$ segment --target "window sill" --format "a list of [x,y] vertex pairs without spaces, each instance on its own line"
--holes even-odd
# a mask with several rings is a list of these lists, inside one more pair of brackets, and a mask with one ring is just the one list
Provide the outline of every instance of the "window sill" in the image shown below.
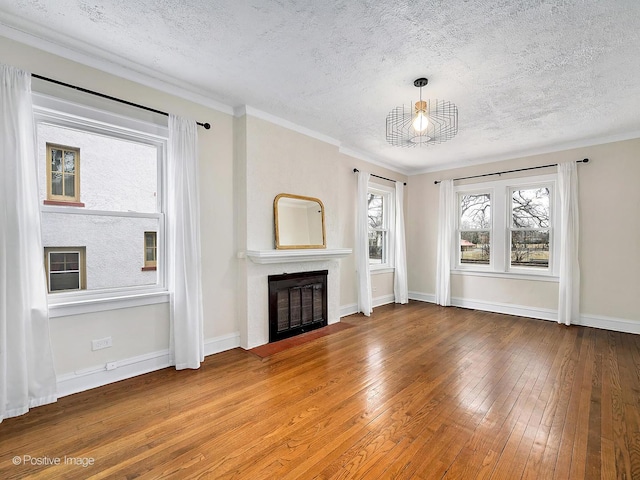
[[155,266],[146,266],[141,268],[141,271],[156,271],[157,269],[157,267]]
[[552,282],[559,283],[559,277],[550,275],[532,273],[532,274],[517,272],[501,272],[483,271],[471,270],[453,269],[449,272],[453,275],[455,275],[485,277],[502,278],[514,280],[522,280],[546,282]]
[[48,200],[44,200],[43,203],[45,205],[61,206],[78,207],[85,207],[85,204],[81,202],[74,202],[60,201]]
[[384,266],[375,266],[377,267],[370,266],[370,274],[372,275],[390,273],[392,273],[396,270],[392,267]]
[[169,302],[169,291],[153,289],[155,290],[139,291],[132,290],[94,293],[52,294],[48,295],[49,307],[49,318],[53,318],[126,308],[142,306]]

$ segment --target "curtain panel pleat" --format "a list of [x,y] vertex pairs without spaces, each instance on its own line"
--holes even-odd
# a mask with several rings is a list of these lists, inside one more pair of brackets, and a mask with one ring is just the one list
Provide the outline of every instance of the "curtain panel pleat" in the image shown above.
[[358,298],[358,311],[363,313],[366,316],[370,316],[372,309],[372,297],[369,259],[368,220],[368,187],[370,176],[369,172],[359,171],[357,174],[357,181],[356,236],[356,243],[355,247],[357,284]]
[[31,93],[31,77],[29,73],[6,65],[0,65],[0,166],[2,173],[0,177],[0,420],[26,413],[29,408],[57,401],[56,380],[50,339],[46,279],[43,258],[37,177],[36,139]]
[[451,179],[440,182],[437,248],[436,281],[436,286],[435,299],[437,304],[443,306],[451,306],[451,301],[450,278],[454,225],[454,217],[456,210],[453,188],[453,182]]
[[395,260],[394,265],[395,269],[394,274],[394,291],[395,303],[404,304],[408,303],[407,265],[406,260],[406,249],[405,228],[403,207],[404,205],[404,186],[402,182],[395,181],[395,205],[394,252]]
[[560,251],[558,317],[558,323],[563,323],[567,325],[578,322],[580,315],[580,271],[578,250],[579,240],[578,175],[576,162],[572,161],[558,164],[558,185],[560,205],[560,230],[561,234]]
[[170,361],[178,369],[196,369],[204,359],[203,310],[202,303],[200,223],[199,191],[198,186],[198,143],[197,126],[195,122],[173,115],[169,115],[169,141],[167,163],[167,223],[168,249],[167,254],[168,286],[170,294]]

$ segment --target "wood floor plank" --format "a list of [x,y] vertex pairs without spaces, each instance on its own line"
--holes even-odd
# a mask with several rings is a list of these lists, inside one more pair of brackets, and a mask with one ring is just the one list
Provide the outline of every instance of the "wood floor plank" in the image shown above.
[[[408,305],[378,306],[371,317],[356,315],[342,319],[349,327],[292,347],[262,359],[239,348],[208,357],[198,371],[163,370],[60,399],[57,403],[33,409],[29,414],[0,423],[0,479],[168,478],[229,479],[463,479],[579,479],[640,478],[640,336],[476,311],[411,301]],[[91,458],[92,466],[31,464],[27,456],[38,459]],[[17,456],[22,465],[12,463]]]

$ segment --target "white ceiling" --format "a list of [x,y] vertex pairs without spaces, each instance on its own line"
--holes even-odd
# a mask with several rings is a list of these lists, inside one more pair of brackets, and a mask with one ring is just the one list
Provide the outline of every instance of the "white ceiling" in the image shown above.
[[[352,153],[410,174],[640,136],[640,0],[215,0],[0,0],[0,34],[51,41],[68,57],[104,60],[126,68],[119,71],[154,75],[169,91],[177,86],[184,96],[206,97],[233,108],[247,106],[331,138]],[[459,134],[444,144],[409,149],[390,146],[385,141],[385,117],[392,108],[418,100],[413,80],[423,76],[430,78],[423,97],[452,101],[459,108]]]

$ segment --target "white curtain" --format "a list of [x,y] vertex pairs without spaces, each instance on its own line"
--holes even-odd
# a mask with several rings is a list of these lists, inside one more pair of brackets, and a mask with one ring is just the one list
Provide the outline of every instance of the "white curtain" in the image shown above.
[[560,230],[561,234],[560,255],[558,322],[568,325],[579,320],[580,310],[580,272],[578,254],[579,232],[578,189],[577,163],[572,161],[558,164],[558,185],[560,201]]
[[358,311],[362,312],[365,316],[370,316],[372,309],[372,299],[369,260],[368,219],[368,187],[370,174],[360,170],[357,174],[358,181],[357,188],[356,229],[356,243],[355,247],[358,295]]
[[407,269],[406,258],[406,248],[405,231],[403,207],[404,187],[403,183],[395,181],[395,226],[394,230],[395,246],[395,260],[394,289],[395,303],[405,304],[408,303]]
[[30,74],[12,67],[0,64],[0,168],[2,172],[0,176],[0,420],[26,413],[29,408],[57,401],[56,380],[50,341],[46,279],[43,259],[37,179],[37,164]]
[[167,176],[167,187],[168,285],[170,293],[170,348],[171,362],[177,369],[198,368],[204,359],[204,344],[201,274],[200,216],[198,182],[198,169],[197,126],[195,122],[173,115],[169,115],[169,144]]
[[443,306],[451,306],[450,277],[453,233],[454,229],[454,217],[456,210],[454,199],[453,184],[453,180],[444,180],[440,182],[439,201],[439,212],[438,225],[437,248],[436,283],[435,299],[437,304]]

